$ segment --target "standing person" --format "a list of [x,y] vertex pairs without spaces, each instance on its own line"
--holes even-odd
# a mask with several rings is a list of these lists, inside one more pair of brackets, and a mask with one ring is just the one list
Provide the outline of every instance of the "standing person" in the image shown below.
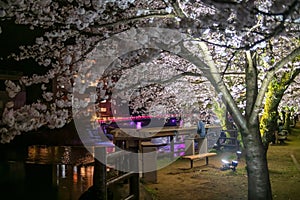
[[[200,138],[205,138],[206,136],[205,121],[206,113],[204,112],[202,112],[198,118],[197,116],[197,132],[196,136],[194,140],[195,144],[195,151],[199,153],[201,146],[199,146],[200,144]],[[201,143],[202,145],[202,142]]]
[[197,123],[197,132],[200,137],[203,138],[206,136],[205,124],[203,120],[204,120],[206,114],[207,113],[203,112],[200,114],[200,118],[198,122]]
[[197,124],[197,132],[200,137],[203,138],[206,136],[205,123],[201,120],[199,120]]

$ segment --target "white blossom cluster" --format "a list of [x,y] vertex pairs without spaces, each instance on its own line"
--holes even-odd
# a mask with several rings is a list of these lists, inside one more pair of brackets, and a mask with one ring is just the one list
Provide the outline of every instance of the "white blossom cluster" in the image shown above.
[[[245,67],[248,63],[244,50],[238,51],[223,47],[210,45],[210,52],[212,53],[215,64],[217,64],[225,82],[233,98],[241,111],[245,110],[246,102],[246,78]],[[257,47],[256,51],[252,51],[257,53],[254,54],[256,63],[258,83],[258,89],[260,89],[268,71],[273,68],[275,64],[281,61],[281,59],[290,54],[295,48],[299,47],[299,43],[292,37],[275,36],[264,46]],[[288,72],[298,67],[297,61],[290,61],[277,71],[277,73],[284,72]],[[293,101],[298,101],[295,95]],[[291,87],[292,89],[295,85]]]
[[295,112],[297,112],[299,115],[300,107],[300,97],[299,99],[300,93],[300,75],[298,75],[294,80],[291,85],[287,88],[283,97],[281,101],[280,102],[279,108],[282,109],[286,107],[291,108],[293,108]]
[[42,126],[46,125],[50,128],[61,128],[69,119],[69,111],[66,109],[56,110],[56,104],[51,104],[49,106],[40,102],[38,102],[30,105],[26,105],[15,111],[11,106],[7,105],[2,116],[6,116],[2,119],[2,123],[6,124],[6,127],[0,128],[0,132],[2,133],[1,138],[1,143],[7,143],[11,141],[16,135],[20,135],[23,132],[27,132],[31,131],[36,130]]
[[[123,99],[122,103],[129,103],[135,114],[149,114],[158,115],[163,111],[154,107],[164,107],[164,113],[181,115],[182,116],[194,110],[207,109],[209,108],[208,104],[212,102],[208,100],[215,97],[206,79],[201,78],[200,71],[194,66],[177,57],[166,53],[165,52],[150,62],[141,64],[127,70],[125,70],[119,80],[114,84],[113,99]],[[184,74],[184,72],[190,72],[191,74],[195,74],[195,77],[190,77]],[[197,83],[200,79],[204,83]]]
[[[70,109],[73,104],[73,112],[79,112],[81,108],[85,108],[84,115],[90,115],[90,107],[97,99],[108,100],[112,94],[126,102],[130,102],[135,111],[142,107],[147,107],[150,112],[159,112],[155,107],[163,106],[168,113],[186,112],[193,108],[206,109],[209,105],[211,100],[215,98],[210,85],[205,83],[209,80],[205,78],[219,72],[239,108],[243,109],[245,105],[245,76],[241,74],[245,71],[245,48],[257,53],[259,76],[259,88],[265,77],[265,73],[284,57],[299,46],[299,2],[291,0],[265,0],[245,1],[235,0],[230,3],[208,0],[181,1],[155,0],[151,1],[139,0],[69,0],[62,1],[49,0],[15,0],[0,2],[0,20],[14,20],[16,24],[26,25],[41,32],[36,35],[35,43],[27,46],[20,46],[20,52],[13,54],[9,57],[20,61],[32,58],[42,67],[45,73],[22,77],[18,83],[10,81],[6,82],[8,96],[12,99],[25,87],[37,84],[41,86],[42,94],[40,102],[24,106],[17,110],[13,110],[14,106],[12,100],[6,104],[0,131],[2,136],[2,142],[9,142],[15,135],[33,130],[45,125],[51,128],[59,128],[69,121],[72,116]],[[149,43],[154,41],[159,44],[161,48],[180,55],[182,48],[187,48],[188,54],[186,58],[194,56],[205,62],[202,50],[198,45],[198,41],[206,41],[214,64],[218,71],[209,71],[209,65],[196,66],[181,58],[165,53],[157,57],[158,49],[151,55],[142,54],[148,50],[130,49],[134,46],[149,48]],[[174,32],[159,28],[147,33],[146,29],[137,29],[148,25],[167,28],[177,28]],[[50,90],[49,83],[56,82],[57,87]],[[114,35],[120,33],[117,40],[107,40]],[[130,59],[121,59],[124,53],[125,57],[131,55]],[[124,49],[134,52],[130,54],[125,54]],[[180,33],[186,33],[191,37],[183,37]],[[177,45],[185,39],[185,46]],[[206,69],[204,75],[199,69]],[[239,75],[227,76],[233,72]],[[5,31],[0,26],[0,34]],[[128,43],[120,43],[124,39]],[[112,59],[111,55],[119,55]],[[79,96],[74,97],[72,91]],[[285,65],[281,70],[287,70]],[[96,96],[96,89],[100,90]],[[106,68],[102,66],[111,66]]]
[[10,98],[14,98],[16,95],[17,94],[21,91],[21,87],[13,82],[14,81],[8,80],[5,81],[6,88],[6,92],[7,90],[8,95]]
[[[275,1],[271,0],[263,1],[237,1],[223,2],[207,0],[195,0],[197,1],[182,0],[181,5],[187,16],[197,21],[202,22],[201,25],[194,28],[190,27],[190,32],[196,35],[201,35],[205,40],[218,45],[235,48],[239,48],[249,46],[256,48],[260,45],[260,43],[268,39],[268,34],[272,35],[284,26],[285,30],[280,33],[283,35],[288,35],[290,36],[299,34],[299,23],[297,22],[299,19],[299,1],[298,3],[292,0],[287,1],[279,0]],[[289,12],[289,16],[285,14]]]
[[31,28],[40,27],[40,26],[47,27],[55,26],[56,24],[63,25],[64,28],[69,28],[75,26],[78,30],[82,30],[88,27],[96,21],[100,19],[105,20],[109,19],[109,15],[105,13],[107,6],[113,7],[115,6],[119,9],[124,10],[129,8],[130,4],[134,3],[134,0],[106,0],[102,1],[96,0],[91,1],[87,0],[83,1],[77,0],[60,1],[48,0],[19,0],[15,1],[2,2],[1,5],[0,16],[3,18],[8,18],[12,17],[16,18],[16,23],[21,24],[27,24],[31,25]]

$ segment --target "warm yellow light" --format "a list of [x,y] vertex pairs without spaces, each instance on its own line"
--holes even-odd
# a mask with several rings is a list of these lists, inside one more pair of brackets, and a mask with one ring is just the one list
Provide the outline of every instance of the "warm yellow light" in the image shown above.
[[106,112],[108,110],[104,107],[101,107],[100,110],[100,112]]

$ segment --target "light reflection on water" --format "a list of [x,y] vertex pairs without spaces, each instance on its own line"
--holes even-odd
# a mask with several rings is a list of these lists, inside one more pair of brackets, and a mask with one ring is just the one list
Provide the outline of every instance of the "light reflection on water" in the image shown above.
[[[93,177],[93,166],[82,166],[81,163],[88,163],[93,161],[92,148],[89,152],[85,147],[63,146],[31,146],[26,149],[19,150],[15,149],[0,149],[0,196],[8,196],[10,200],[28,199],[35,200],[76,200],[92,185]],[[175,145],[175,152],[184,149],[184,145]],[[160,149],[164,152],[170,152],[170,147],[169,145]],[[107,147],[107,152],[113,152],[115,148]]]
[[[90,161],[94,160],[93,159],[93,155],[84,147],[78,146],[77,147],[73,146],[74,147],[68,146],[29,146],[28,149],[28,155],[26,159],[27,164],[28,163],[43,164],[64,164],[77,165],[83,162]],[[92,146],[90,150],[91,152],[92,150]]]
[[72,199],[78,199],[82,193],[86,191],[92,184],[93,176],[93,166],[79,167],[74,166],[70,165],[57,165],[56,168],[56,181],[55,185],[57,186],[58,190],[58,199],[65,199],[63,200]]
[[83,147],[58,147],[36,146],[30,146],[26,157],[22,152],[16,152],[10,149],[5,152],[1,152],[0,165],[0,188],[1,196],[7,196],[12,200],[18,199],[55,200],[77,200],[83,192],[84,192],[92,185],[93,177],[93,166],[80,166],[79,164],[83,162],[89,162],[93,160],[92,155]]

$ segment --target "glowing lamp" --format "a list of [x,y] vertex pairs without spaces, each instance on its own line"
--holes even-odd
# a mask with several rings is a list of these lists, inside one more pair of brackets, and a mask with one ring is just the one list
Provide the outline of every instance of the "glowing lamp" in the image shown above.
[[136,125],[136,129],[141,129],[142,127],[142,122],[137,122]]
[[238,151],[236,152],[237,160],[241,160],[240,159],[242,152],[240,151]]

